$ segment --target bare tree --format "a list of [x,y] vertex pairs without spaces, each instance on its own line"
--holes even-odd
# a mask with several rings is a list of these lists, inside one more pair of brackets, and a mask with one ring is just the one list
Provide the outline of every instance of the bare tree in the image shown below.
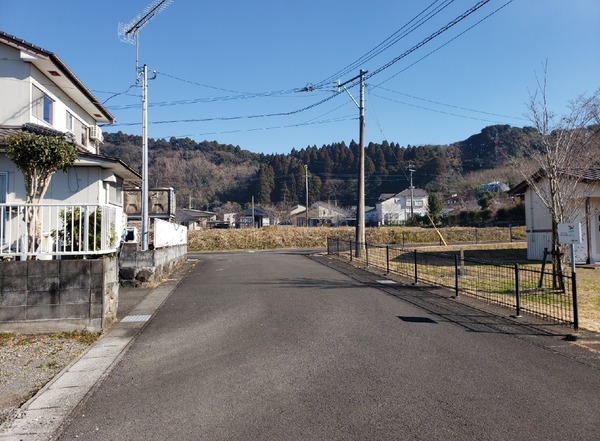
[[537,196],[550,215],[552,224],[551,242],[554,272],[562,273],[562,264],[558,234],[558,224],[572,221],[582,213],[584,199],[591,191],[585,178],[591,167],[596,166],[600,163],[600,151],[598,127],[598,116],[600,89],[588,97],[581,95],[569,103],[566,114],[559,117],[549,109],[547,91],[547,62],[543,66],[543,77],[536,74],[537,86],[535,92],[531,93],[528,108],[530,120],[540,134],[538,141],[530,146],[525,154],[531,159],[530,164],[534,169],[523,167],[524,161],[520,160],[517,165],[531,189]]

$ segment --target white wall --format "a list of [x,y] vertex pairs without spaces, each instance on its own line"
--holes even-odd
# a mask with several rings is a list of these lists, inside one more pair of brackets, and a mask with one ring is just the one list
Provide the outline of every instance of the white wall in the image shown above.
[[19,126],[30,121],[31,110],[29,78],[31,65],[23,62],[20,58],[20,51],[1,44],[0,45],[0,87],[0,125],[13,126]]

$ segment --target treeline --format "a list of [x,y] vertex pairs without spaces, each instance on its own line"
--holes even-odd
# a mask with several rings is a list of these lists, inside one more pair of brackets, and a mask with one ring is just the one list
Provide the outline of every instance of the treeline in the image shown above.
[[[347,206],[356,204],[356,181],[360,148],[356,142],[311,146],[285,154],[256,154],[235,146],[206,141],[197,142],[188,138],[174,138],[168,139],[149,140],[149,183],[151,187],[175,187],[179,205],[213,209],[227,202],[236,202],[245,207],[254,196],[256,202],[265,206],[305,204],[306,196],[306,174],[308,171],[308,191],[309,203],[321,200]],[[449,145],[402,146],[394,142],[370,143],[365,147],[366,205],[374,205],[381,193],[397,193],[409,187],[409,165],[414,168],[413,184],[417,187],[443,194],[457,193],[464,189],[464,176],[469,173],[497,169],[506,163],[509,157],[520,157],[528,146],[535,145],[540,134],[533,128],[518,128],[506,125],[497,125],[484,128],[481,132],[465,140]],[[136,169],[141,169],[141,137],[120,133],[106,133],[102,153],[120,158]],[[496,178],[510,181],[516,179],[504,173]]]

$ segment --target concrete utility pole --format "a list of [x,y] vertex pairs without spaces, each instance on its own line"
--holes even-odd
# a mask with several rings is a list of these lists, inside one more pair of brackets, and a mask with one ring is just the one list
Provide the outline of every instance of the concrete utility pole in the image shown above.
[[413,178],[413,174],[416,170],[412,164],[409,164],[409,166],[408,170],[410,173],[410,191],[411,195],[410,204],[411,219],[412,219],[414,215],[414,211],[413,207],[414,203],[414,193]]
[[308,227],[309,216],[308,212],[309,208],[308,203],[309,205],[309,197],[308,190],[309,192],[308,179],[308,165],[306,164],[304,165],[305,171],[305,196],[306,210],[305,215],[306,227]]
[[[361,257],[363,249],[365,245],[365,175],[364,163],[365,161],[364,142],[365,115],[364,113],[364,90],[365,84],[364,82],[367,71],[361,69],[359,75],[349,80],[342,84],[338,83],[338,91],[342,86],[352,99],[359,109],[359,159],[358,182],[358,189],[356,223],[355,239],[356,243],[355,252],[355,257]],[[345,85],[360,78],[360,93],[359,104],[351,95]]]
[[148,109],[148,95],[147,97],[148,87],[147,64],[143,66],[142,81],[142,124],[143,122],[142,129],[143,146],[142,157],[142,196],[141,200],[142,216],[142,235],[141,248],[143,252],[149,249],[149,220],[148,197],[148,115],[147,117]]

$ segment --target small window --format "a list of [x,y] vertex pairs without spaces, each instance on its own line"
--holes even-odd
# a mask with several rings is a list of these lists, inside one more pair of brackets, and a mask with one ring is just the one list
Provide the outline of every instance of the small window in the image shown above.
[[105,181],[105,184],[108,191],[108,202],[113,205],[121,206],[123,202],[123,184],[121,180],[117,180],[117,182],[111,182]]
[[86,146],[88,145],[88,134],[89,130],[87,126],[80,122],[79,120],[75,119],[74,124],[74,131],[76,139],[81,145]]
[[71,132],[74,132],[74,127],[75,129],[74,123],[75,125],[75,119],[73,115],[68,111],[66,111],[66,129]]
[[46,94],[42,90],[35,86],[33,86],[33,101],[32,105],[33,115],[37,118],[43,120],[51,125],[53,121],[53,107],[54,101]]

